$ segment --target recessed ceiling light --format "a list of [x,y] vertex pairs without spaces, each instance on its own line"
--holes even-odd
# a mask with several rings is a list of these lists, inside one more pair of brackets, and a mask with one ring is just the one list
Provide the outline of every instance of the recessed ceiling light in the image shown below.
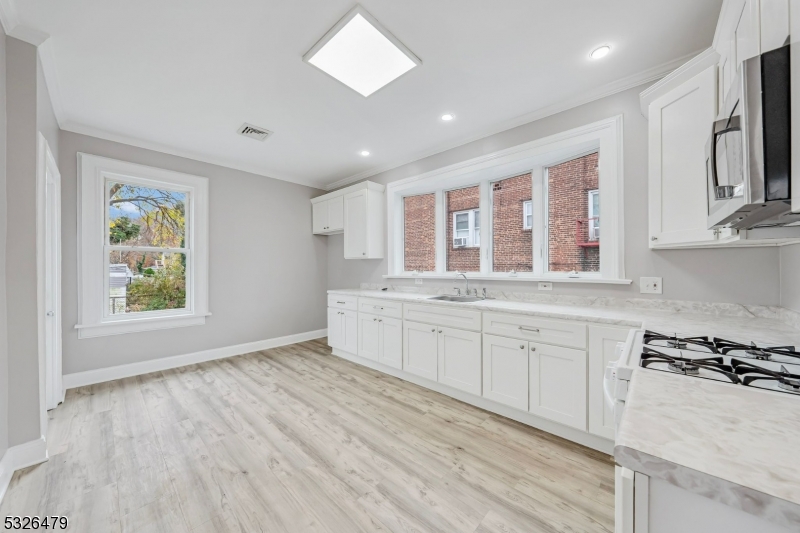
[[359,152],[360,155],[365,157],[370,155],[370,152],[366,150],[363,150]]
[[590,55],[591,59],[600,59],[608,55],[611,50],[611,47],[607,45],[604,45],[592,51]]
[[441,120],[446,121],[452,121],[455,117],[454,115],[450,113],[446,113],[441,116]]
[[421,64],[421,60],[410,51],[361,6],[357,5],[332,28],[303,56],[303,60],[315,66],[366,97],[415,67]]

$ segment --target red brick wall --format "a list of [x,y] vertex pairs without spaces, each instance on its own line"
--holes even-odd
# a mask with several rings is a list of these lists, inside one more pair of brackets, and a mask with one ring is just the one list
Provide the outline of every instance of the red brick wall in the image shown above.
[[[599,271],[599,247],[581,247],[576,244],[576,220],[588,218],[588,191],[598,189],[598,154],[594,153],[548,168],[549,234],[549,243],[548,247],[550,271]],[[587,238],[584,224],[582,234],[577,237],[585,242]]]
[[492,183],[493,258],[493,272],[508,272],[513,269],[519,272],[529,272],[533,271],[532,252],[532,230],[524,230],[523,207],[524,201],[530,201],[532,196],[532,178],[531,173],[518,176]]
[[[480,194],[478,186],[464,188],[445,192],[446,222],[447,271],[480,272],[480,247],[453,247],[453,213],[471,209],[475,209],[479,207]],[[485,228],[481,228],[482,233]]]
[[435,271],[436,261],[435,238],[435,193],[404,198],[404,270],[409,271]]

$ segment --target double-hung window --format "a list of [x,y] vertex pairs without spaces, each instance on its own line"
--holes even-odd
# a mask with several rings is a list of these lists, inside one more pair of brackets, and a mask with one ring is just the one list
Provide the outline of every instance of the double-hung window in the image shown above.
[[[622,219],[622,201],[621,116],[603,121],[424,174],[389,184],[387,191],[389,230],[389,277],[418,276],[449,277],[456,272],[472,273],[472,277],[491,279],[536,279],[604,283],[631,283],[624,278]],[[600,190],[605,202],[600,203]],[[600,225],[603,218],[602,240]]]
[[79,252],[80,288],[78,333],[81,338],[202,324],[208,314],[208,235],[207,223],[208,179],[79,153]]

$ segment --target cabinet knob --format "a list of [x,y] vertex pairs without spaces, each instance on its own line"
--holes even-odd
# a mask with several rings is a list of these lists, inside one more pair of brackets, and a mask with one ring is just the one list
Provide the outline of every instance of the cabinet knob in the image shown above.
[[658,240],[658,237],[653,236],[652,238],[651,236],[651,241],[655,241]]
[[430,331],[434,332],[437,331],[435,329],[435,328]]
[[382,319],[378,319],[378,322],[382,322]]
[[520,345],[520,349],[524,349],[526,347],[524,345]]
[[364,253],[363,251],[362,255],[366,255],[365,251]]
[[442,332],[441,328],[438,332],[438,333],[442,333]]
[[377,318],[373,318],[373,321],[377,321]]
[[530,349],[532,352],[537,350],[536,349],[535,347],[531,347]]

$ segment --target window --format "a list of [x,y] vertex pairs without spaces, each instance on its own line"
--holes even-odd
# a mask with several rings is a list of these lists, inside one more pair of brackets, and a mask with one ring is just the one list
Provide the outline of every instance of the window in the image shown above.
[[447,217],[446,245],[447,253],[446,270],[450,272],[476,272],[480,270],[480,190],[478,186],[445,191],[445,202]]
[[436,195],[432,193],[422,195],[412,196],[404,198],[404,270],[410,272],[434,272],[436,267],[435,230],[435,219]]
[[533,221],[533,217],[532,202],[531,200],[523,202],[523,229],[528,230],[532,230]]
[[[579,128],[391,183],[387,188],[388,220],[389,224],[388,277],[404,277],[412,266],[404,259],[411,249],[425,255],[426,270],[413,273],[420,276],[450,278],[455,271],[475,273],[470,278],[629,284],[630,280],[624,279],[622,220],[622,117],[618,116]],[[406,201],[424,197],[434,212],[427,211],[425,235],[408,229]],[[602,246],[600,236],[600,217],[604,220]],[[599,197],[602,188],[604,199],[601,205]]]
[[81,291],[79,295],[79,338],[202,324],[208,314],[207,263],[207,179],[84,154],[79,154],[80,185],[79,260]]

